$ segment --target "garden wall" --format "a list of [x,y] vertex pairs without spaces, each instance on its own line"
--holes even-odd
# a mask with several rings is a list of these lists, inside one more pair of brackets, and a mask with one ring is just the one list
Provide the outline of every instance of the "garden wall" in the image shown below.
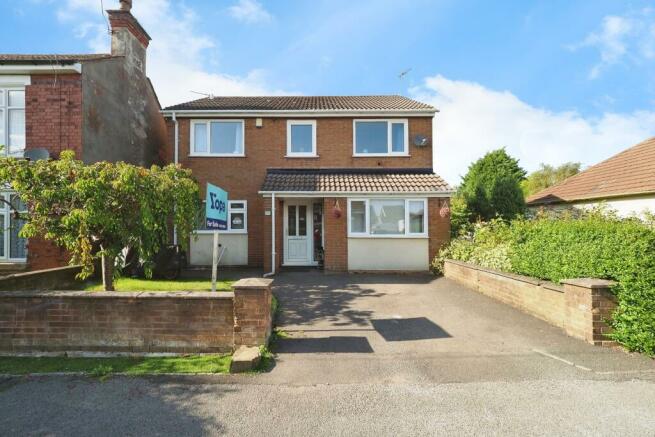
[[233,285],[233,292],[139,292],[135,293],[115,292],[54,291],[16,291],[0,293],[0,352],[62,352],[67,351],[153,353],[160,352],[187,353],[229,352],[241,345],[253,346],[266,344],[271,333],[271,279],[243,279]]
[[612,346],[617,344],[606,336],[611,329],[606,323],[616,306],[616,300],[610,289],[614,282],[597,279],[579,279],[563,280],[561,286],[556,284],[524,276],[505,273],[454,260],[446,260],[444,264],[444,276],[479,292],[523,311],[565,330],[567,334],[596,345]]

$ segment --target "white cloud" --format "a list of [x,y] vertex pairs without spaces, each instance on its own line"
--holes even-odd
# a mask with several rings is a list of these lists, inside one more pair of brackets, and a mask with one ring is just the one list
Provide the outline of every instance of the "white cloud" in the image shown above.
[[606,113],[596,118],[587,118],[575,111],[554,112],[532,106],[522,101],[510,92],[491,90],[477,83],[451,80],[439,75],[426,79],[423,85],[410,91],[415,98],[433,105],[441,111],[435,116],[435,170],[451,184],[459,184],[461,176],[466,173],[468,166],[487,152],[505,146],[508,153],[519,159],[522,166],[529,171],[537,169],[540,163],[560,164],[569,161],[581,162],[585,166],[594,164],[642,140],[655,135],[655,111],[637,111],[630,113]]
[[262,4],[255,0],[238,0],[236,4],[232,6],[228,9],[231,15],[238,20],[249,23],[257,23],[270,22],[272,19],[272,15],[266,11]]
[[611,66],[627,59],[636,63],[655,58],[655,15],[652,9],[647,8],[636,12],[631,12],[622,16],[614,15],[604,16],[599,30],[589,34],[582,42],[568,46],[573,51],[589,47],[595,48],[599,51],[600,59],[591,69],[589,73],[590,80],[600,76],[602,72]]
[[[199,98],[193,91],[222,95],[258,95],[281,94],[285,91],[273,89],[266,84],[266,71],[256,68],[244,76],[230,75],[208,69],[208,61],[218,57],[217,41],[208,36],[198,32],[195,25],[197,17],[195,12],[189,8],[169,0],[139,0],[134,2],[133,13],[152,38],[147,54],[147,72],[153,83],[163,106],[169,105]],[[74,28],[74,35],[86,39],[90,49],[99,52],[108,52],[110,45],[110,38],[107,34],[107,28],[94,0],[94,8],[89,6],[89,0],[68,0],[61,9],[75,15],[80,24]],[[118,8],[118,2],[105,0],[105,9]],[[62,21],[67,19],[66,13],[58,12],[58,16]]]

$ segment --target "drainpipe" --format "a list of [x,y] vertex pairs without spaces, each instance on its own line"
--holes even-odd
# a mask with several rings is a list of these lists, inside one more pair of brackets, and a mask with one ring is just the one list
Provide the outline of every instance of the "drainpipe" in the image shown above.
[[[174,164],[177,165],[179,160],[179,126],[178,121],[176,117],[176,113],[172,111],[172,120],[174,123]],[[176,245],[178,244],[178,238],[176,226],[174,226],[173,233],[173,244]]]
[[267,277],[275,275],[276,271],[276,227],[275,229],[276,221],[276,207],[275,194],[273,191],[272,196],[272,206],[271,210],[272,218],[272,231],[271,242],[272,248],[271,253],[272,263],[271,268],[271,272],[265,274],[262,276]]

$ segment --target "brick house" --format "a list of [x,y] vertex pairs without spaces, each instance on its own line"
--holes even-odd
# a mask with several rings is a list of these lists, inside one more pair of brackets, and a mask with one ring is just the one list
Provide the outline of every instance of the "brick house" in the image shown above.
[[[439,247],[449,239],[449,199],[453,191],[432,169],[433,158],[432,123],[436,110],[431,106],[400,96],[290,96],[286,97],[226,97],[206,98],[169,107],[162,112],[166,118],[169,138],[167,151],[168,159],[192,170],[204,193],[207,181],[229,192],[229,229],[220,234],[219,242],[225,249],[221,265],[246,265],[276,271],[283,266],[307,266],[322,265],[329,271],[425,271]],[[202,218],[195,237],[191,238],[189,260],[192,265],[211,265],[212,241],[211,232],[203,228]]]
[[[156,94],[146,74],[146,50],[151,39],[130,11],[132,1],[122,0],[120,10],[107,10],[111,29],[111,54],[0,54],[0,144],[5,146],[2,152],[9,156],[22,157],[48,156],[56,159],[62,150],[74,150],[78,158],[88,163],[100,161],[123,161],[145,166],[162,161],[160,154],[166,141],[166,128]],[[22,224],[14,220],[7,204],[1,204],[0,209],[0,225],[4,231],[0,237],[0,270],[6,272],[47,268],[65,265],[69,259],[66,252],[47,241],[32,239],[28,242],[17,236]],[[19,209],[24,208],[11,192],[2,192],[0,196]]]

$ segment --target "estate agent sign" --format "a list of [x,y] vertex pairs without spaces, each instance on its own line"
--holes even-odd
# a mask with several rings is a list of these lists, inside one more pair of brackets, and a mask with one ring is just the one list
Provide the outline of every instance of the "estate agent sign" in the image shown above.
[[227,230],[227,192],[220,188],[209,183],[207,183],[206,204],[206,225],[208,229],[223,230]]

